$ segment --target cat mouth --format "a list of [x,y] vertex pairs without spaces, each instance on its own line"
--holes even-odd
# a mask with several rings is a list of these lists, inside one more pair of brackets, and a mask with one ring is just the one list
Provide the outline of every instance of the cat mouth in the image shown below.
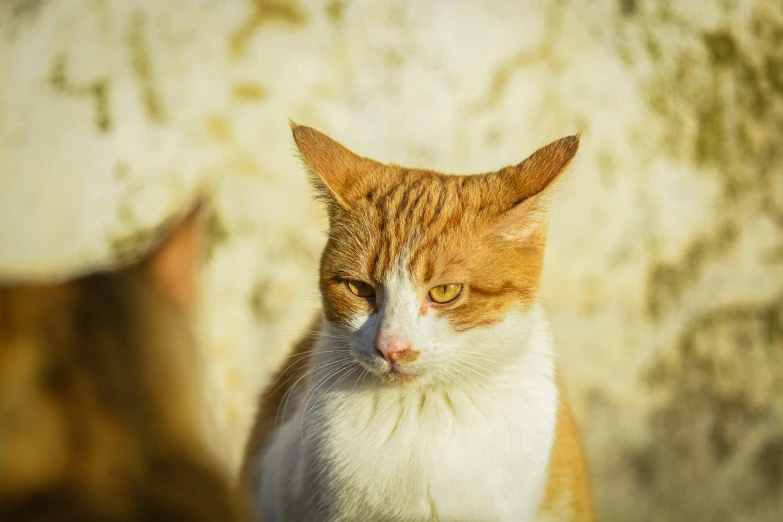
[[400,383],[412,383],[420,377],[418,374],[413,374],[406,372],[398,365],[390,365],[388,369],[380,375],[389,382]]
[[385,382],[402,384],[411,383],[420,379],[423,375],[420,371],[412,370],[408,365],[397,363],[390,363],[383,360],[383,358],[373,355],[359,353],[354,355],[362,367]]

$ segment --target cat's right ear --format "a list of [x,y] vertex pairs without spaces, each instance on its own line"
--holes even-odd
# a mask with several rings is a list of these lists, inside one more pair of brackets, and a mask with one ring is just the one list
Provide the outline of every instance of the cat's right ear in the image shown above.
[[382,164],[370,159],[359,156],[317,130],[290,121],[293,136],[302,159],[318,196],[329,203],[333,202],[346,210],[351,210],[353,199],[360,195],[374,174],[380,170]]

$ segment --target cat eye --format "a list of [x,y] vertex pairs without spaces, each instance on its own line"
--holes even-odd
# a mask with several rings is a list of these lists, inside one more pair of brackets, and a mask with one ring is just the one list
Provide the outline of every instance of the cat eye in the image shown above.
[[361,281],[346,279],[346,284],[351,293],[358,297],[367,299],[371,298],[375,296],[375,292],[372,286],[369,284]]
[[463,284],[448,284],[444,285],[438,285],[429,290],[428,296],[430,300],[438,304],[447,304],[457,299],[462,294],[463,288]]

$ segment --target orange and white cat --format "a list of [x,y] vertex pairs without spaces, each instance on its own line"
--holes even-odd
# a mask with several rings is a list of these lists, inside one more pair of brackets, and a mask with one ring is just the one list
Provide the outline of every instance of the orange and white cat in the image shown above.
[[546,209],[552,185],[578,151],[578,136],[565,137],[544,147],[519,164],[488,174],[457,176],[384,164],[359,156],[314,129],[292,124],[294,138],[319,196],[327,204],[330,228],[319,271],[323,314],[296,348],[273,385],[262,395],[259,412],[248,446],[242,477],[254,499],[258,520],[273,521],[593,521],[585,468],[577,431],[559,386],[549,328],[537,298],[546,237]]

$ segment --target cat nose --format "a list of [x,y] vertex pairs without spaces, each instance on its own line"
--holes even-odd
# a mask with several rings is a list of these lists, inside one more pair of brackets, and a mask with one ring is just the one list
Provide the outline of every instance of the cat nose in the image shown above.
[[[399,361],[404,362],[411,362],[418,356],[418,352],[411,351],[411,345],[409,340],[403,336],[390,339],[377,339],[375,343],[376,351],[385,359],[390,363],[394,363]],[[416,354],[415,358],[410,356]]]

